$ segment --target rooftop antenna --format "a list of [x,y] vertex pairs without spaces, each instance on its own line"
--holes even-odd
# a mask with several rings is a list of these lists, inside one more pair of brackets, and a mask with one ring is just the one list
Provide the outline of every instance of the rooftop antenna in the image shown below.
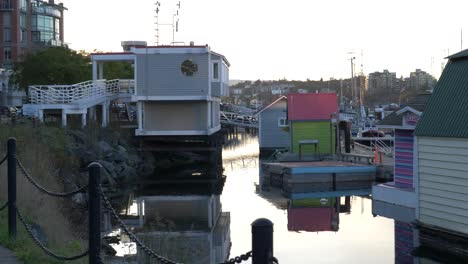
[[156,23],[155,21],[156,27],[156,45],[159,45],[160,41],[159,42],[160,32],[159,27],[162,26],[171,26],[172,28],[172,44],[176,43],[175,42],[175,33],[178,32],[179,26],[179,12],[181,4],[179,0],[175,7],[177,7],[172,16],[172,23],[159,23],[159,15],[161,3],[157,0],[155,3],[155,8],[156,16],[155,14]]
[[155,4],[155,13],[156,13],[155,17],[156,21],[155,23],[156,27],[155,29],[156,43],[155,43],[157,47],[159,44],[159,13],[160,9],[159,9],[161,5],[159,1],[156,1]]

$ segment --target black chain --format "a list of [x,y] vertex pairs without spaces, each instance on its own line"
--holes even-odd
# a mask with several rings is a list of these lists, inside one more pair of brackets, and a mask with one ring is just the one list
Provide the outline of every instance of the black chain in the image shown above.
[[132,241],[136,243],[138,247],[140,247],[145,253],[151,257],[156,259],[165,264],[179,264],[164,257],[157,254],[149,248],[142,242],[137,238],[135,234],[133,234],[120,218],[113,207],[112,206],[109,200],[103,191],[101,185],[99,185],[99,191],[104,202],[104,206],[109,210],[114,218],[119,224],[119,225],[129,237]]
[[61,256],[54,253],[48,249],[35,237],[30,228],[27,224],[23,216],[20,212],[18,208],[16,207],[15,209],[20,220],[24,226],[26,230],[37,246],[40,248],[48,255],[59,260],[68,261],[76,260],[85,257],[89,252],[88,250],[78,255],[70,257]]
[[278,260],[274,257],[271,257],[270,260],[272,264],[279,264]]
[[246,261],[252,256],[252,252],[250,251],[246,253],[234,258],[232,258],[225,262],[219,264],[230,264],[241,263],[242,261]]
[[41,191],[51,196],[56,197],[69,197],[79,193],[85,192],[87,190],[88,186],[89,185],[86,185],[74,191],[67,193],[61,193],[49,191],[43,187],[33,179],[30,175],[26,170],[18,158],[17,163],[21,171],[23,172],[23,174],[31,184]]
[[9,203],[8,200],[0,209],[0,211],[4,210],[6,207],[7,209],[7,207]]
[[4,163],[7,159],[8,155],[7,155],[0,161],[0,165]]

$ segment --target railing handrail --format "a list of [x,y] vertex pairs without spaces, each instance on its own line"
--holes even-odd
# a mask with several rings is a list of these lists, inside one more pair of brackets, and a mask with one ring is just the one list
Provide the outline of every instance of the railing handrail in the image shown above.
[[99,97],[100,96],[109,96],[123,93],[128,94],[133,94],[135,89],[134,80],[130,79],[118,79],[108,80],[102,79],[100,80],[87,81],[71,85],[33,85],[29,86],[29,97],[31,104],[66,104],[75,102],[82,99]]

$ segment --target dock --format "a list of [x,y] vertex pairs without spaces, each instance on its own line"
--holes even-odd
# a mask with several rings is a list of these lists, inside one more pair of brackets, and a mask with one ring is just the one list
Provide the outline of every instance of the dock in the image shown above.
[[343,191],[347,190],[366,189],[370,188],[370,184],[375,180],[377,169],[376,165],[369,165],[338,161],[315,161],[311,162],[280,162],[264,163],[262,166],[262,186],[271,186],[280,188],[286,197],[291,197],[296,196],[300,193],[316,192]]

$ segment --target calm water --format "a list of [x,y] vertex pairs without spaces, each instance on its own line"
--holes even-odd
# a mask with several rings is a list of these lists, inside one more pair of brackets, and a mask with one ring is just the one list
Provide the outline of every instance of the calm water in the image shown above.
[[[274,255],[279,259],[280,263],[296,264],[311,263],[394,263],[394,220],[372,215],[372,199],[355,196],[350,196],[350,213],[343,212],[338,215],[330,216],[326,208],[319,209],[305,206],[298,206],[288,210],[287,200],[281,198],[275,191],[259,194],[255,186],[259,181],[259,167],[257,159],[247,157],[242,160],[242,156],[251,156],[258,153],[258,144],[256,138],[245,135],[241,140],[241,144],[235,147],[226,147],[223,151],[224,166],[227,179],[221,198],[223,210],[231,213],[231,238],[232,244],[231,255],[236,256],[250,250],[251,242],[251,229],[250,225],[255,219],[263,217],[271,220],[274,224]],[[290,229],[301,230],[339,230],[335,231],[288,231],[288,215],[290,223]],[[345,197],[340,198],[341,204],[345,204]],[[326,222],[332,222],[336,222],[327,226]]]

